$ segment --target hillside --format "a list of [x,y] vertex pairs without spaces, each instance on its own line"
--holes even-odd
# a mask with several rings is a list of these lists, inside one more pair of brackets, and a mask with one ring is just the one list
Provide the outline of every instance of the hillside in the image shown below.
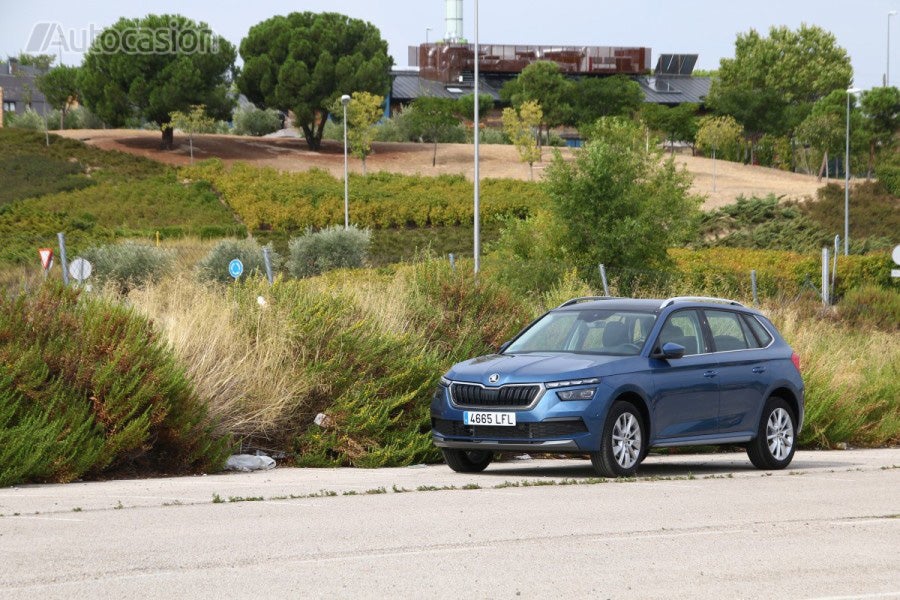
[[[784,199],[801,199],[814,196],[817,189],[823,185],[815,177],[736,163],[678,154],[675,158],[694,175],[693,192],[706,196],[705,209],[712,209],[734,202],[739,195],[764,197],[771,194]],[[200,135],[194,139],[194,154],[197,159],[217,157],[227,162],[245,161],[258,166],[270,166],[283,171],[303,171],[315,167],[325,169],[340,178],[343,173],[343,146],[337,142],[324,140],[322,152],[311,152],[302,138],[257,138],[221,135]],[[462,174],[472,180],[474,171],[473,147],[465,144],[442,144],[438,146],[436,166],[432,167],[433,146],[429,144],[375,142],[373,154],[367,160],[368,172],[385,171],[404,174],[438,175],[443,174]],[[176,136],[177,149],[170,151],[160,151],[158,132],[135,130],[74,130],[59,132],[63,136],[81,140],[103,149],[123,151],[173,165],[186,165],[189,161],[187,138],[180,135]],[[503,145],[480,145],[480,175],[484,178],[511,178],[525,180],[529,178],[528,166],[519,162],[515,147]],[[539,178],[552,153],[552,149],[544,149],[545,162],[535,166],[535,177]],[[351,157],[349,167],[352,172],[361,173],[361,161]],[[561,149],[565,156],[572,152],[568,149]],[[717,183],[713,192],[713,173]]]

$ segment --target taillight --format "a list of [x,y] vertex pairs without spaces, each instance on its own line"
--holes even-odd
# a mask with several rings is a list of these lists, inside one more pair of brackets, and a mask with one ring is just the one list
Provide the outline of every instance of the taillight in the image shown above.
[[792,352],[791,359],[791,361],[799,373],[801,370],[801,364],[800,357],[796,352]]

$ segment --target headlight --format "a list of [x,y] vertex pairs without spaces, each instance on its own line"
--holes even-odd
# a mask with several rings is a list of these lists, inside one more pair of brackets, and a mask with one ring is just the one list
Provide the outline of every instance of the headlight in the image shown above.
[[582,385],[596,384],[600,382],[600,378],[592,378],[569,380],[564,381],[550,382],[545,384],[546,388],[551,389],[566,387],[570,387]]
[[445,387],[449,387],[451,385],[451,381],[445,377],[441,375],[439,382],[440,385]]
[[595,386],[590,388],[584,388],[572,390],[561,391],[557,392],[557,396],[560,400],[567,401],[588,400],[592,399],[596,390]]

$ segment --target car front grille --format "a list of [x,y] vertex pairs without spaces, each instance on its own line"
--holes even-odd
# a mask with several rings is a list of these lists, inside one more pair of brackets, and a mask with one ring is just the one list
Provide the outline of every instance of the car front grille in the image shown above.
[[511,385],[494,388],[486,388],[478,385],[458,383],[453,383],[450,388],[453,400],[457,406],[470,407],[526,407],[531,405],[537,397],[541,390],[540,385]]
[[483,438],[492,439],[540,439],[558,437],[564,437],[587,432],[587,427],[581,418],[548,421],[533,423],[526,422],[511,426],[476,426],[464,425],[462,421],[455,421],[443,419],[432,419],[432,426],[434,431],[444,436],[451,437]]

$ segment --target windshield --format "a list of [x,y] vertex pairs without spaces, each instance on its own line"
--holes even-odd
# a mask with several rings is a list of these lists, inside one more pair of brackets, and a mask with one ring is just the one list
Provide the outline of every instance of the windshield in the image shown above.
[[645,311],[589,310],[552,312],[546,315],[518,338],[504,352],[508,353],[559,352],[610,355],[638,355],[656,319],[654,314]]

